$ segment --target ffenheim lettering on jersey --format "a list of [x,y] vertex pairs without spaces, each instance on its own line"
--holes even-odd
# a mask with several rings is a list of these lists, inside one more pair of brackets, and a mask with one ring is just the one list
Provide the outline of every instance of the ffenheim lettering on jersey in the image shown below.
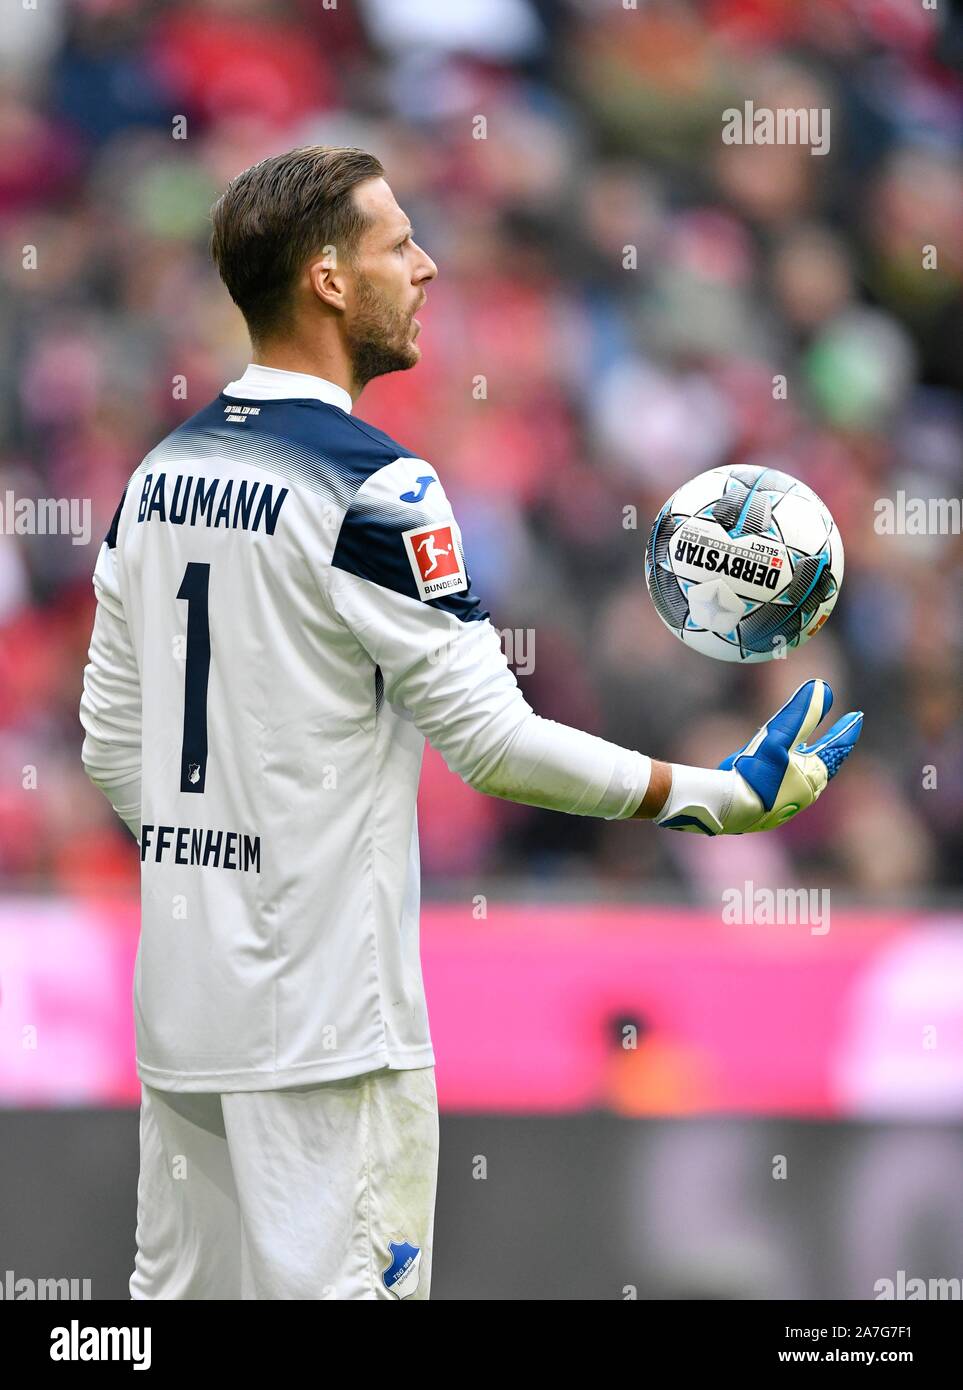
[[184,524],[259,530],[273,536],[288,490],[257,481],[174,475],[172,482],[164,472],[145,476],[140,498],[137,522],[159,521],[177,525]]

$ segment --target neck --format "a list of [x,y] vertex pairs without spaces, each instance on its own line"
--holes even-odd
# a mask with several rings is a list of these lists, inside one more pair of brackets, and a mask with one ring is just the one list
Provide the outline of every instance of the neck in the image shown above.
[[350,363],[340,344],[330,346],[314,345],[309,347],[295,342],[271,343],[252,348],[251,363],[280,370],[304,373],[322,378],[346,389],[355,404],[363,388],[356,383]]

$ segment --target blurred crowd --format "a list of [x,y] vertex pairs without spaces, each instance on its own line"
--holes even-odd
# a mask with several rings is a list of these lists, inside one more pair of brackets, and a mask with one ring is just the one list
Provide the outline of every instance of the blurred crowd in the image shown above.
[[[428,750],[418,813],[427,891],[455,879],[482,893],[498,876],[533,875],[541,889],[700,896],[732,882],[824,884],[864,901],[926,901],[960,884],[963,799],[960,660],[963,553],[960,535],[888,536],[874,528],[878,498],[963,496],[962,28],[949,9],[859,0],[637,0],[194,0],[45,0],[36,8],[10,6],[0,37],[0,496],[90,498],[92,539],[13,534],[6,507],[0,545],[0,882],[81,892],[137,880],[135,846],[80,767],[79,695],[94,606],[90,579],[98,548],[128,477],[151,446],[239,375],[250,356],[242,321],[208,260],[209,208],[230,177],[267,154],[318,141],[371,148],[440,273],[423,318],[421,366],[371,384],[355,410],[439,468],[464,534],[470,573],[537,712],[666,759],[715,765],[811,673],[829,677],[838,710],[866,710],[864,741],[827,797],[778,835],[714,841],[520,807],[473,793]],[[815,642],[784,660],[739,669],[688,651],[662,627],[644,589],[643,549],[653,517],[678,484],[708,467],[741,462],[773,465],[806,480],[832,509],[846,545],[846,576],[837,610]],[[831,150],[722,143],[722,112],[750,98],[757,106],[830,109]]]

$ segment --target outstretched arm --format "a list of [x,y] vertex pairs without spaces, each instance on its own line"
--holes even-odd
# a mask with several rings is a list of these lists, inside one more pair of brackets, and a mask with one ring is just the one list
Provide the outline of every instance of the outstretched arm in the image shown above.
[[[832,695],[824,681],[809,681],[743,750],[716,770],[657,762],[644,754],[537,715],[525,699],[502,650],[500,638],[472,590],[457,524],[440,484],[431,488],[419,514],[398,503],[430,466],[419,460],[399,459],[372,475],[362,487],[344,519],[324,588],[334,610],[382,672],[386,699],[407,711],[418,728],[462,779],[479,791],[528,805],[608,819],[648,818],[663,826],[713,835],[770,828],[814,801],[857,738],[862,716],[849,715],[812,749],[797,747],[828,710]],[[430,590],[413,554],[429,535],[456,551],[441,586]]]

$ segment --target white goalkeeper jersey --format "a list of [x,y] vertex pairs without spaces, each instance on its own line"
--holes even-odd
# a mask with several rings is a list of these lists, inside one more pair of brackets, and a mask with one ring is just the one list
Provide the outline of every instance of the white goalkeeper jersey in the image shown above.
[[488,615],[472,591],[460,532],[436,469],[352,415],[348,392],[317,377],[250,365],[243,377],[159,444],[133,473],[100,551],[94,576],[97,607],[80,709],[86,770],[140,840],[143,921],[134,980],[137,1063],[141,1080],[172,1092],[270,1089],[434,1063],[419,958],[419,863],[416,800],[425,736],[463,779],[484,792],[580,814],[619,818],[633,814],[648,787],[649,759],[535,715],[519,689]]

